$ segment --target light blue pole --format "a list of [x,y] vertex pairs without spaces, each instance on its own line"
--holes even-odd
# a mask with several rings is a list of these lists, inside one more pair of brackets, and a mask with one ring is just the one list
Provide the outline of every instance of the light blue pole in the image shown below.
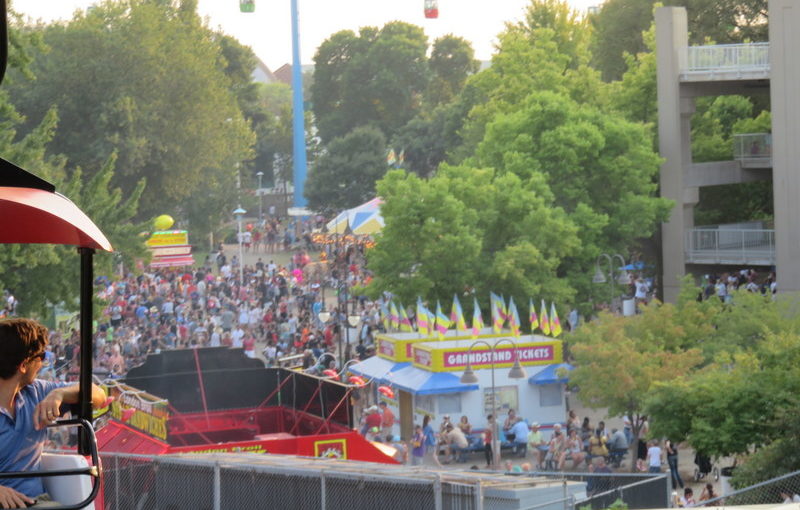
[[292,35],[293,57],[292,69],[293,73],[292,79],[293,97],[293,137],[294,187],[294,207],[305,207],[307,203],[304,193],[304,186],[306,178],[307,166],[305,145],[303,91],[302,71],[301,67],[298,22],[298,0],[291,0]]

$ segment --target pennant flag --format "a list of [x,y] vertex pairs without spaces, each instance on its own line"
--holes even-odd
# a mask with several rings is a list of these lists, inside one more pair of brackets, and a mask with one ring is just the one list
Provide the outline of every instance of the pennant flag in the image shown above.
[[455,325],[455,329],[459,332],[466,332],[468,328],[467,327],[465,319],[461,305],[459,300],[456,294],[454,294],[454,299],[451,312],[451,322]]
[[499,310],[499,314],[503,321],[507,321],[510,317],[509,316],[508,308],[505,301],[504,296],[501,294],[498,301]]
[[529,313],[530,329],[531,333],[534,333],[535,329],[538,328],[539,324],[538,318],[535,310],[535,306],[533,303],[532,299],[529,299]]
[[508,308],[509,312],[509,321],[510,327],[514,336],[519,337],[520,335],[520,319],[518,311],[512,296],[510,299]]
[[550,320],[552,336],[556,337],[561,334],[562,330],[555,306],[553,302],[551,302]]
[[404,163],[405,156],[405,152],[403,148],[399,153],[398,158],[398,162],[399,166],[402,166]]
[[440,340],[444,338],[445,334],[449,328],[450,324],[450,320],[443,312],[440,304],[437,299],[436,318],[436,325],[435,327],[438,334]]
[[422,302],[421,297],[418,297],[416,308],[417,329],[420,334],[424,336],[429,336],[431,333],[430,319],[430,314]]
[[392,148],[388,151],[387,158],[387,163],[389,166],[393,166],[396,162],[396,157],[395,152]]
[[400,331],[405,332],[413,332],[413,328],[404,306],[403,307],[402,302],[399,307],[399,325]]
[[543,299],[541,304],[540,323],[540,328],[542,332],[546,335],[550,335],[551,330],[550,329],[550,324],[547,313],[546,305]]
[[484,326],[481,311],[476,298],[474,296],[474,307],[472,325],[472,337],[477,339],[477,337]]
[[390,326],[389,310],[386,302],[380,302],[380,317],[383,324],[385,330],[388,330]]
[[400,318],[398,310],[396,305],[393,300],[390,303],[390,320],[391,326],[395,329],[399,329],[400,323]]
[[497,334],[501,333],[505,320],[505,305],[504,298],[493,293],[490,293],[490,297],[492,316],[492,325],[494,333]]

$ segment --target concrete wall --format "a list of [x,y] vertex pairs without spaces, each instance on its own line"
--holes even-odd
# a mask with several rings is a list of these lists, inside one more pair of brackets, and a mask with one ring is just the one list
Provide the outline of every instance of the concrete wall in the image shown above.
[[777,275],[779,292],[800,291],[800,231],[797,227],[797,221],[800,216],[800,141],[800,45],[800,4],[795,0],[769,0],[769,28],[771,72],[771,100],[773,143],[773,185],[775,218]]

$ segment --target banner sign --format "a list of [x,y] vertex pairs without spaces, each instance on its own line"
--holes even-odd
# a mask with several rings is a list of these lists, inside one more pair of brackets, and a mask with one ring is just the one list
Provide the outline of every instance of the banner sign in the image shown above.
[[123,384],[118,384],[107,387],[107,392],[110,397],[115,397],[110,407],[110,416],[117,420],[144,433],[163,441],[167,441],[167,424],[169,417],[168,402],[164,400]]
[[412,361],[413,357],[413,353],[412,348],[414,344],[424,342],[429,342],[433,340],[432,338],[397,338],[387,335],[378,335],[377,340],[378,345],[377,352],[378,356],[397,362],[405,362]]
[[187,255],[191,254],[192,249],[191,245],[182,245],[180,246],[173,246],[155,247],[151,249],[153,257],[173,256],[182,255]]
[[317,457],[337,459],[347,459],[347,439],[333,439],[331,440],[322,440],[314,442],[314,456]]
[[470,352],[470,342],[444,342],[440,346],[435,342],[421,343],[413,346],[413,364],[418,367],[435,372],[465,370],[468,364],[474,369],[490,368],[494,364],[495,368],[511,367],[517,358],[523,366],[529,366],[559,363],[563,362],[562,342],[558,339],[542,342],[519,342],[516,348],[509,343],[503,342],[493,351],[478,343]]
[[176,230],[174,231],[162,231],[154,232],[150,238],[144,243],[149,247],[169,246],[186,245],[188,244],[188,232]]

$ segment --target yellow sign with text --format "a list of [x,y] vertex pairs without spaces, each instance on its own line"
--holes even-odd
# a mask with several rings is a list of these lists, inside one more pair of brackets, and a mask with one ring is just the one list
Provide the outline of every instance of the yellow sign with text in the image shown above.
[[508,342],[500,343],[494,351],[481,344],[477,344],[470,350],[470,342],[443,342],[439,343],[431,342],[413,345],[413,362],[414,366],[434,372],[457,371],[465,370],[468,364],[474,369],[490,368],[493,363],[495,368],[511,367],[517,358],[523,366],[546,365],[563,362],[563,346],[560,340],[518,342],[515,346]]
[[164,231],[154,232],[150,238],[144,243],[149,247],[169,246],[188,245],[188,231],[177,231]]

